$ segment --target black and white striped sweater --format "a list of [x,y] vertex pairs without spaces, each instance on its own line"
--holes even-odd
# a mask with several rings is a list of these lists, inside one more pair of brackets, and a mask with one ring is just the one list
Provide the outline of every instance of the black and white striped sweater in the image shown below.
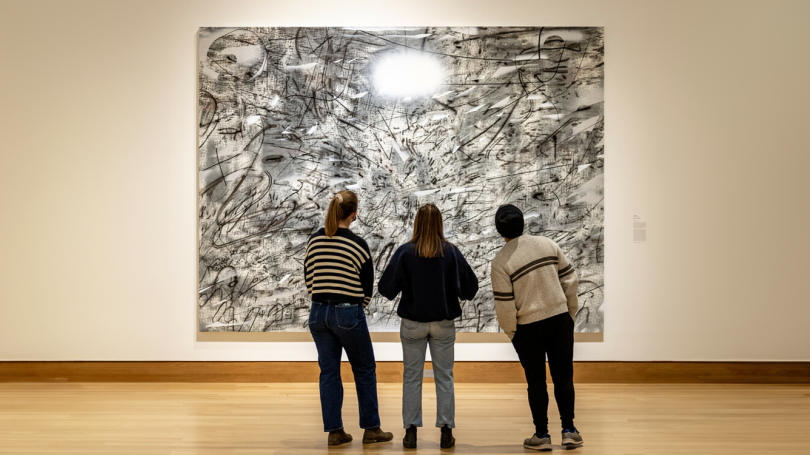
[[308,293],[314,301],[326,301],[346,303],[361,303],[368,305],[373,294],[374,269],[369,248],[366,242],[347,228],[339,228],[333,237],[327,237],[323,227],[311,236],[308,241],[304,264],[304,274]]

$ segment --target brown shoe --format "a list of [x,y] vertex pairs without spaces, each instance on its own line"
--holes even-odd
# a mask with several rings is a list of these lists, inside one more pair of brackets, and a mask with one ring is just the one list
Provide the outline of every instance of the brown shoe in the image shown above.
[[365,430],[363,438],[363,443],[366,444],[391,441],[393,438],[393,434],[389,432],[383,432],[380,427]]
[[352,436],[344,431],[345,430],[342,429],[329,432],[328,441],[328,446],[335,446],[346,443],[352,441]]

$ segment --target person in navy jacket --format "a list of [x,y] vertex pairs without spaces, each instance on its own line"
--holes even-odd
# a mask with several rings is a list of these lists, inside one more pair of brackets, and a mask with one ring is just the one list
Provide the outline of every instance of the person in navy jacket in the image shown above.
[[403,420],[406,435],[402,442],[406,448],[416,448],[416,428],[422,426],[421,390],[426,350],[430,346],[437,392],[437,415],[436,426],[441,428],[441,448],[451,448],[455,442],[452,432],[455,411],[453,377],[455,330],[454,320],[462,315],[460,301],[473,299],[478,290],[478,279],[458,248],[444,238],[441,212],[434,204],[426,204],[419,209],[416,215],[413,238],[407,243],[399,247],[393,255],[378,284],[378,292],[391,301],[402,293],[397,312],[401,319],[400,334],[403,350],[404,375],[403,388]]

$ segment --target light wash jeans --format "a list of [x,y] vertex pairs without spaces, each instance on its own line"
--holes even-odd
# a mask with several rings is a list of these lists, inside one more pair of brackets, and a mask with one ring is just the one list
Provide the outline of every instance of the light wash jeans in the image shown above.
[[448,320],[426,323],[422,323],[402,318],[400,332],[403,351],[404,374],[403,387],[403,424],[406,429],[412,425],[418,427],[422,427],[422,388],[426,350],[429,343],[433,366],[437,397],[437,410],[436,427],[447,426],[455,429],[454,418],[455,411],[453,375],[454,357],[455,329],[454,321]]

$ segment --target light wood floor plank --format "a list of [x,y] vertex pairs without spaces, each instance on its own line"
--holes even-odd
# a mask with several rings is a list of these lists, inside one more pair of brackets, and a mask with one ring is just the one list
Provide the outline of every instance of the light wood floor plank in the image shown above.
[[[350,445],[327,449],[321,421],[317,384],[305,383],[280,384],[84,383],[0,383],[0,453],[9,454],[346,454],[409,453],[401,446],[401,384],[380,384],[379,391],[383,428],[396,434],[392,443],[362,446],[354,388],[347,384],[344,411],[345,428],[356,438]],[[581,384],[577,386],[577,424],[587,444],[575,454],[810,454],[810,385],[663,385]],[[488,454],[533,453],[522,448],[521,442],[533,432],[524,384],[456,384],[457,419],[457,447],[449,451],[439,450],[439,430],[431,426],[435,417],[435,390],[433,384],[424,384],[424,427],[419,430],[419,454],[457,453]],[[549,412],[555,450],[560,450],[559,422],[553,397]]]

